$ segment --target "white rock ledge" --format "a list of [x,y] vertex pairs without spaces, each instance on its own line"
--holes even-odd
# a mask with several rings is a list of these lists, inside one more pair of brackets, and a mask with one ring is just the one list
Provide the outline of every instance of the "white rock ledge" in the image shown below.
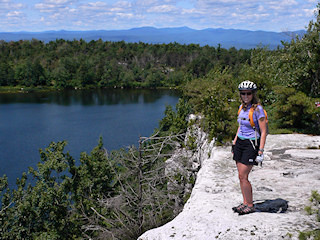
[[137,239],[142,240],[183,240],[187,239],[198,240],[227,239],[297,239],[299,232],[319,225],[313,217],[306,214],[303,209],[308,203],[312,189],[320,191],[320,149],[311,149],[320,146],[320,136],[313,136],[298,134],[282,135],[268,135],[265,154],[266,156],[263,167],[255,167],[250,175],[250,180],[253,186],[254,202],[258,202],[280,198],[288,201],[289,207],[285,213],[272,213],[258,212],[242,216],[232,211],[232,207],[243,201],[239,186],[236,167],[230,152],[230,147],[214,147],[209,158],[204,160],[201,168],[197,175],[197,179],[190,198],[185,205],[183,210],[175,219],[161,227],[147,231]]

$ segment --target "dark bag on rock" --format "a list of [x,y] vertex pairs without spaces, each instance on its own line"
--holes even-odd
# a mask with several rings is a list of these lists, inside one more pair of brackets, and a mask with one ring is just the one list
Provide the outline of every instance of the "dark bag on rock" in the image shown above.
[[260,212],[279,213],[283,213],[287,211],[288,207],[288,201],[278,198],[279,199],[271,200],[267,200],[263,202],[254,204],[256,211]]

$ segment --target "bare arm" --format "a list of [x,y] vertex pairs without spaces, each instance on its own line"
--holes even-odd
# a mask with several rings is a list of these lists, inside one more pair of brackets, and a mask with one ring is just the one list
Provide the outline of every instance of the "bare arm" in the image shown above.
[[[259,149],[264,149],[265,144],[266,140],[267,133],[266,118],[264,117],[259,119],[259,126],[261,134],[260,144]],[[258,154],[262,154],[264,152],[260,151],[259,150]]]
[[236,142],[238,134],[240,127],[241,126],[239,126],[236,133],[235,137],[232,143],[234,146],[236,143]]

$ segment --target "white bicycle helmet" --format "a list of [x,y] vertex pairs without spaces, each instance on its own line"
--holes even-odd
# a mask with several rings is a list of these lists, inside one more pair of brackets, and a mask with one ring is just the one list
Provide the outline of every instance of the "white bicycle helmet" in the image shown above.
[[248,81],[244,81],[240,83],[238,87],[239,91],[244,90],[250,90],[254,91],[258,89],[257,88],[256,84],[252,82],[247,80]]

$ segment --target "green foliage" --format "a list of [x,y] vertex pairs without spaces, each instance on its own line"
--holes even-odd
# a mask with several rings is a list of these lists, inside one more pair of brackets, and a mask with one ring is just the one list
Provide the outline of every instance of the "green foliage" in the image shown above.
[[192,134],[190,134],[187,139],[186,147],[190,150],[195,151],[196,151],[197,147],[196,141],[196,137]]
[[270,134],[293,134],[294,132],[293,130],[289,129],[279,128],[273,127],[270,129],[269,127],[270,131]]
[[[40,235],[48,237],[51,239],[71,239],[73,235],[79,231],[76,226],[69,218],[71,211],[71,197],[69,193],[69,182],[63,172],[67,170],[69,164],[73,164],[74,161],[69,154],[62,153],[66,143],[61,141],[58,143],[51,143],[49,147],[40,151],[41,161],[38,165],[38,171],[30,168],[29,173],[35,182],[34,186],[27,182],[28,178],[26,173],[19,179],[17,179],[17,188],[12,190],[7,188],[3,193],[2,198],[0,225],[0,233],[3,239],[38,239]],[[1,186],[6,186],[5,178],[3,178]]]
[[316,108],[315,102],[318,100],[308,97],[304,92],[300,92],[293,88],[279,87],[274,89],[279,99],[272,105],[273,113],[275,120],[280,128],[286,128],[295,129],[299,131],[307,132],[316,134],[320,134],[320,124],[319,120],[320,112],[320,108]]
[[44,69],[41,64],[39,60],[34,61],[33,63],[30,59],[26,59],[26,61],[21,63],[22,64],[17,64],[17,66],[15,70],[15,81],[21,84],[21,85],[29,87],[29,86],[33,86],[46,85],[46,78]]
[[188,119],[187,119],[192,110],[191,106],[186,99],[182,98],[181,97],[175,107],[175,111],[171,105],[166,106],[165,113],[164,111],[164,116],[159,123],[159,128],[154,131],[159,131],[163,134],[161,135],[175,134],[184,133],[187,131],[188,123]]
[[0,214],[0,233],[3,239],[77,239],[81,237],[82,233],[83,216],[89,216],[93,214],[91,208],[96,203],[92,200],[100,198],[112,191],[116,184],[113,179],[109,163],[103,148],[102,139],[100,139],[97,147],[93,149],[90,155],[82,153],[79,166],[75,166],[75,161],[69,154],[64,152],[66,142],[51,143],[49,147],[44,150],[40,150],[41,161],[38,165],[38,170],[29,168],[30,182],[25,172],[21,179],[17,179],[17,188],[12,190],[8,188],[7,177],[0,178],[1,196],[2,202]]
[[[172,219],[173,213],[172,209],[173,205],[168,195],[167,188],[167,183],[168,179],[165,175],[165,159],[171,155],[169,150],[173,147],[166,147],[173,138],[167,137],[153,136],[149,138],[140,138],[139,148],[130,147],[128,151],[123,150],[114,151],[108,155],[108,162],[114,177],[113,193],[109,193],[102,188],[99,192],[104,194],[97,197],[88,196],[90,199],[92,214],[85,213],[87,221],[84,222],[83,227],[86,231],[88,237],[93,237],[105,239],[135,239],[148,229],[159,226],[164,223]],[[114,161],[116,164],[109,164]]]
[[4,59],[0,59],[0,86],[5,86],[14,84],[14,71],[10,64],[9,64],[7,60]]
[[276,49],[278,50],[271,51],[266,48],[258,48],[253,50],[251,55],[250,64],[241,70],[241,74],[245,79],[252,80],[258,84],[264,95],[260,97],[266,102],[262,104],[267,105],[277,100],[277,96],[274,95],[272,87],[277,85],[294,88],[295,89],[302,92],[311,97],[319,97],[320,91],[319,80],[320,82],[320,28],[319,3],[316,12],[316,22],[310,21],[307,31],[307,33],[302,36],[292,36],[292,40],[289,42],[283,42],[283,47]]
[[316,191],[312,191],[310,201],[312,205],[309,209],[310,209],[309,214],[315,214],[317,218],[317,221],[320,222],[320,194]]
[[[320,221],[320,194],[316,191],[312,191],[311,196],[309,200],[311,204],[310,206],[305,207],[305,211],[310,215],[315,215],[316,218],[319,223]],[[299,237],[300,240],[305,240],[310,239],[319,240],[320,238],[320,229],[315,229],[313,230],[304,232],[300,232]]]
[[309,96],[314,97],[319,96],[320,92],[320,33],[320,3],[319,3],[315,12],[316,22],[310,21],[306,34],[302,38],[297,37],[289,43],[284,43],[283,59],[284,65],[283,72],[286,73],[286,80],[288,84],[305,93]]
[[259,90],[258,92],[258,96],[263,106],[267,106],[271,104],[275,99],[273,91],[273,86],[280,84],[277,81],[277,77],[279,69],[279,65],[277,63],[277,51],[270,51],[266,48],[262,48],[258,47],[260,48],[253,49],[251,53],[250,64],[244,64],[239,72],[239,78],[238,83],[247,80],[251,81],[257,84]]
[[104,42],[100,40],[87,42],[83,40],[66,41],[61,39],[47,43],[35,40],[29,41],[8,42],[0,41],[0,86],[49,86],[60,89],[67,88],[112,87],[124,87],[128,88],[143,87],[151,88],[162,87],[175,87],[183,84],[191,78],[205,76],[215,65],[228,66],[237,71],[240,65],[249,59],[251,50],[217,49],[208,46],[202,47],[194,44],[182,45],[177,43],[163,44],[130,43],[120,42]]
[[190,105],[193,106],[193,110],[197,113],[203,115],[202,124],[204,130],[208,132],[211,138],[215,137],[218,143],[222,143],[231,140],[236,131],[236,121],[235,121],[238,103],[234,102],[235,96],[235,84],[233,78],[228,69],[222,70],[218,68],[208,73],[204,78],[196,79],[187,84],[184,89],[184,94],[188,99]]
[[108,195],[113,193],[116,183],[113,176],[112,169],[112,165],[113,163],[106,153],[106,151],[103,147],[102,137],[100,138],[97,146],[92,150],[90,154],[82,152],[80,158],[80,165],[77,167],[73,167],[69,170],[72,175],[72,196],[75,201],[76,207],[80,207],[81,205],[81,210],[89,214],[91,212],[90,208],[92,204],[92,199],[102,198],[103,195]]
[[167,180],[164,173],[165,160],[170,154],[169,150],[173,147],[166,148],[167,144],[177,145],[173,143],[167,143],[164,137],[142,142],[139,149],[132,147],[127,151],[123,149],[109,153],[103,148],[103,142],[101,137],[97,146],[89,154],[82,152],[78,165],[65,149],[66,142],[51,143],[48,148],[39,151],[41,159],[37,169],[29,168],[29,172],[23,174],[21,178],[17,180],[15,189],[8,188],[8,181],[6,176],[0,178],[0,194],[1,199],[0,218],[0,233],[1,239],[79,239],[88,238],[117,239],[136,239],[144,231],[162,224],[172,219],[173,213],[172,209],[173,205],[167,194]]

